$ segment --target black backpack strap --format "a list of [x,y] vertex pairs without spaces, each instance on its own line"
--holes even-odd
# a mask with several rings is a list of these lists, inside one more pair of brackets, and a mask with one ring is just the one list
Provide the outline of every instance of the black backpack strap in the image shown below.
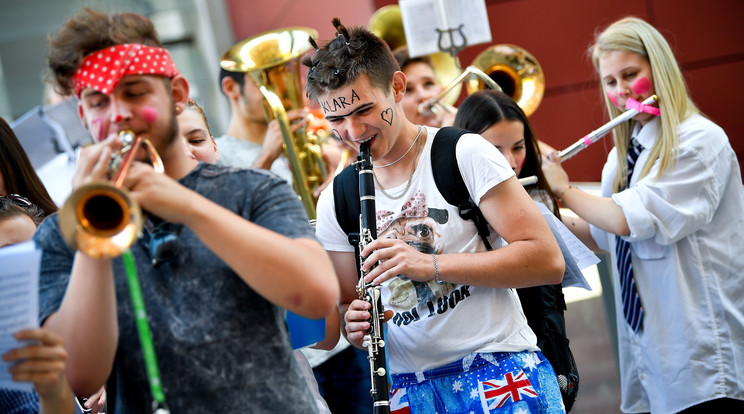
[[461,218],[465,220],[472,220],[475,224],[479,234],[488,250],[492,249],[488,241],[489,231],[487,222],[479,209],[471,199],[459,169],[456,157],[456,145],[462,135],[471,132],[467,130],[451,127],[443,127],[437,133],[432,144],[431,159],[434,180],[439,191],[448,203],[457,207]]
[[[348,237],[349,243],[354,247],[356,256],[359,257],[360,253],[358,250],[359,244],[360,218],[361,211],[360,202],[358,173],[353,163],[342,170],[333,180],[334,204],[337,221],[344,232]],[[358,270],[360,265],[359,260],[356,261]]]
[[335,210],[338,223],[346,234],[357,233],[359,232],[360,203],[358,174],[354,164],[350,164],[339,173],[333,180],[333,186]]

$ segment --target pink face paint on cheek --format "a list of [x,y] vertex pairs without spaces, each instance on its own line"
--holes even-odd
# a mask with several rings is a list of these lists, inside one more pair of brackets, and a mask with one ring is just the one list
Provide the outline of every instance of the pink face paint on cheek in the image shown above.
[[157,111],[154,107],[150,106],[148,106],[144,108],[142,112],[144,120],[149,123],[154,123],[157,119]]
[[93,132],[98,134],[93,138],[98,142],[99,142],[103,140],[103,124],[101,119],[100,118],[96,118],[90,122],[91,129]]
[[640,78],[634,83],[632,88],[634,93],[639,94],[637,95],[642,95],[650,91],[651,87],[651,83],[647,78],[643,77],[641,78]]
[[611,102],[616,106],[618,106],[618,100],[617,96],[613,94],[608,92],[607,95]]

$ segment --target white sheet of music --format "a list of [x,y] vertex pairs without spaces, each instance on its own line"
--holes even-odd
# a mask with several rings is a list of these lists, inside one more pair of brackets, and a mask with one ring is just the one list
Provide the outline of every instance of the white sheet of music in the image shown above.
[[[400,0],[399,4],[410,57],[426,55],[448,49],[453,45],[459,47],[491,42],[491,33],[485,4],[485,0]],[[447,32],[448,29],[455,29],[451,32]],[[440,34],[437,30],[444,31]]]
[[600,262],[600,258],[590,250],[543,204],[539,202],[535,202],[538,206],[543,216],[547,222],[559,246],[564,257],[565,265],[565,271],[563,279],[561,283],[562,287],[574,287],[583,288],[589,291],[593,290],[591,286],[583,275],[582,270]]
[[[0,354],[4,354],[10,350],[23,345],[14,339],[13,334],[20,330],[38,327],[38,283],[41,255],[41,251],[36,248],[32,240],[21,244],[0,248],[0,313]],[[8,369],[10,364],[0,361],[0,388],[33,391],[33,384],[28,382],[22,383],[12,381]]]

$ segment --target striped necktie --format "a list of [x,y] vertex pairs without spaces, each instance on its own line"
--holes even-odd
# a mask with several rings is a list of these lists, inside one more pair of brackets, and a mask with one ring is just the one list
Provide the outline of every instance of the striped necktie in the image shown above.
[[[637,291],[634,279],[631,257],[630,244],[619,236],[616,236],[616,255],[619,274],[624,317],[632,329],[636,332],[640,329],[643,315],[643,311],[640,298]],[[637,159],[640,153],[644,149],[642,145],[633,139],[628,151],[627,161],[628,163],[628,170],[625,188],[629,187],[630,179]]]

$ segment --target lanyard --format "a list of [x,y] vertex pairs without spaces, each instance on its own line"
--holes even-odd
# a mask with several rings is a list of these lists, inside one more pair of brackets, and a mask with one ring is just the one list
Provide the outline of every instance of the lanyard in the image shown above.
[[126,272],[128,284],[132,301],[137,327],[140,342],[143,353],[148,379],[153,399],[153,413],[169,413],[166,407],[164,395],[152,339],[149,327],[147,320],[147,316],[137,273],[134,257],[130,249],[123,253],[122,258]]

